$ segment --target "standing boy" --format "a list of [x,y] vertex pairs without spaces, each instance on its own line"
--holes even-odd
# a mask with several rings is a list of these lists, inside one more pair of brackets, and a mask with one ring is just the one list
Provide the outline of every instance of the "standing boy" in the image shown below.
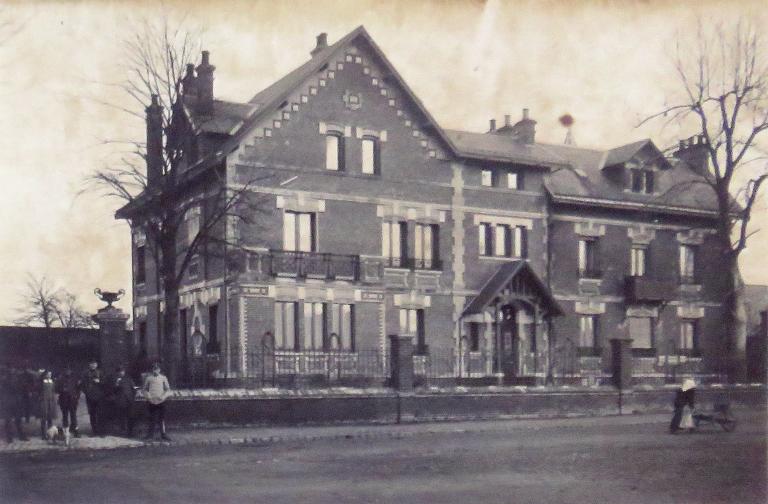
[[146,439],[152,439],[154,436],[155,424],[159,425],[162,439],[170,442],[170,438],[167,436],[164,422],[165,406],[166,400],[170,394],[170,386],[166,377],[161,373],[159,363],[154,363],[151,374],[146,377],[142,389],[147,400],[150,418],[150,426]]

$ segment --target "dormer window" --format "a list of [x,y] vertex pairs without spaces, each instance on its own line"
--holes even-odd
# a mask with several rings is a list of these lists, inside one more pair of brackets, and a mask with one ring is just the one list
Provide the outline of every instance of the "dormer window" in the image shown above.
[[654,191],[654,172],[646,169],[630,169],[630,186],[632,192],[639,193],[652,194]]

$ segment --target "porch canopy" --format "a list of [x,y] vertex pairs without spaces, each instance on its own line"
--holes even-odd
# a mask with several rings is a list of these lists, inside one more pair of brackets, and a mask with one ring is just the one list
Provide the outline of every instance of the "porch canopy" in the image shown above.
[[482,313],[487,306],[494,306],[516,301],[526,301],[529,305],[537,307],[541,314],[548,317],[564,315],[562,310],[546,286],[535,273],[526,260],[514,260],[503,264],[499,268],[482,288],[480,292],[467,306],[462,313],[461,318],[469,315]]

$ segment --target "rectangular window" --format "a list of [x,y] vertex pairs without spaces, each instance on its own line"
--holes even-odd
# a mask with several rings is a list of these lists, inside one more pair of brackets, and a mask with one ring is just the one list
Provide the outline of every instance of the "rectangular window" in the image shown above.
[[491,224],[487,223],[481,223],[479,226],[479,254],[482,256],[493,256],[493,233]]
[[376,174],[380,173],[380,148],[378,140],[370,137],[367,137],[362,139],[362,173],[367,174]]
[[494,248],[494,255],[498,257],[509,257],[511,254],[511,239],[510,228],[508,225],[500,224],[495,225]]
[[407,256],[407,222],[382,222],[382,255],[387,261],[387,265],[395,267],[401,267],[405,265],[404,260]]
[[340,171],[344,170],[344,138],[339,134],[333,133],[326,135],[326,169],[333,171]]
[[331,323],[328,346],[332,350],[338,350],[355,351],[354,325],[354,305],[348,304],[339,304],[335,303],[331,305]]
[[293,302],[275,302],[275,349],[294,351],[299,351],[297,336],[297,303]]
[[631,250],[631,270],[630,272],[631,276],[644,276],[646,272],[646,249],[641,247],[633,247]]
[[494,184],[494,174],[492,170],[486,169],[481,170],[481,185],[487,187],[492,187]]
[[135,275],[137,284],[141,284],[145,283],[146,279],[146,245],[141,245],[136,248],[136,271]]
[[696,355],[698,352],[698,343],[697,320],[683,320],[680,324],[680,333],[677,348],[679,354],[686,355]]
[[654,172],[650,170],[636,169],[632,169],[630,172],[630,182],[631,192],[640,193],[652,194],[654,191]]
[[423,355],[426,351],[425,335],[424,318],[424,309],[400,309],[400,335],[415,336],[415,353]]
[[646,194],[652,194],[654,191],[654,171],[644,171],[645,175],[644,186]]
[[632,340],[632,348],[637,349],[653,349],[653,328],[652,319],[649,317],[629,317],[629,336]]
[[324,303],[320,303],[304,302],[303,339],[302,349],[307,350],[323,350],[325,347],[326,308]]
[[289,251],[313,252],[317,250],[316,241],[316,218],[314,213],[302,213],[290,211],[286,211],[284,215],[283,240],[283,249]]
[[208,309],[208,336],[207,353],[212,354],[219,353],[218,332],[218,304],[211,304]]
[[590,349],[594,350],[597,346],[597,316],[591,315],[582,315],[580,318],[579,347],[583,349]]
[[515,227],[514,246],[514,257],[525,258],[529,255],[527,249],[528,248],[527,229],[524,225]]
[[679,251],[679,266],[680,282],[684,284],[693,284],[696,282],[695,269],[695,263],[696,247],[689,245],[681,244]]
[[578,241],[578,259],[579,275],[583,278],[600,278],[600,273],[597,264],[597,240],[583,239]]
[[439,229],[438,225],[426,224],[417,224],[415,226],[414,263],[416,268],[423,269],[436,269],[439,257],[439,239],[438,235]]
[[507,172],[507,188],[511,189],[522,190],[523,188],[523,177],[521,173],[515,172]]

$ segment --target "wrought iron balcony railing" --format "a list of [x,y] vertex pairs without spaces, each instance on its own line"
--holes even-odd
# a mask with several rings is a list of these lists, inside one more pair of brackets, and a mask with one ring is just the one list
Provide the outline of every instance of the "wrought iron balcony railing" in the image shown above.
[[269,271],[274,276],[284,275],[305,278],[338,279],[355,281],[359,280],[360,264],[360,259],[358,255],[345,255],[325,253],[276,250],[269,250]]

